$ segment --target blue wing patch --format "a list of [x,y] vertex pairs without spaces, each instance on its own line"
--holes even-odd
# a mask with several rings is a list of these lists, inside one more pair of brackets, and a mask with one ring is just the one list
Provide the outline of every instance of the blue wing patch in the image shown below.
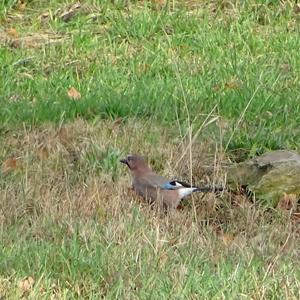
[[161,186],[162,189],[173,190],[178,189],[178,188],[183,186],[182,184],[175,180],[172,181],[168,182],[167,182],[162,185]]

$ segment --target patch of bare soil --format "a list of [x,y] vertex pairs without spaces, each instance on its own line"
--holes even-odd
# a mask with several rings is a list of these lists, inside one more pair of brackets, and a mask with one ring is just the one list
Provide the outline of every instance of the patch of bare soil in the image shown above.
[[48,33],[32,33],[20,34],[12,28],[5,30],[0,30],[0,45],[7,46],[14,48],[39,48],[43,46],[63,42],[65,39],[65,37],[61,35],[50,32]]

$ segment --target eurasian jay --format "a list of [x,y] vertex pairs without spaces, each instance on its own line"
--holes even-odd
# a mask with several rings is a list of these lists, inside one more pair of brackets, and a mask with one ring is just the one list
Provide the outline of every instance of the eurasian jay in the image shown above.
[[125,159],[121,159],[120,162],[126,164],[130,170],[132,174],[133,180],[132,185],[135,192],[150,202],[161,201],[165,207],[170,208],[177,208],[182,198],[187,196],[194,192],[211,192],[223,190],[223,188],[201,187],[203,188],[194,187],[190,185],[180,181],[174,180],[171,181],[164,177],[157,174],[150,168],[142,157],[138,155],[128,155]]

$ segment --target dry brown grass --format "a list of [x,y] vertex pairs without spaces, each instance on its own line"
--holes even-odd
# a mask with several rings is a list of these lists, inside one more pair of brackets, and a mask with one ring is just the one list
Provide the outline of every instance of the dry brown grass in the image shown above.
[[[31,215],[36,221],[50,216],[55,221],[65,218],[78,218],[89,219],[99,212],[115,214],[124,209],[130,210],[132,205],[140,203],[142,209],[151,214],[146,205],[136,197],[130,189],[129,177],[126,169],[119,165],[118,159],[128,153],[141,153],[150,159],[150,164],[158,171],[167,176],[188,179],[189,173],[188,157],[184,158],[175,170],[172,169],[184,150],[183,146],[168,136],[167,131],[146,123],[131,121],[122,122],[102,121],[92,124],[82,120],[78,120],[72,123],[56,126],[47,124],[35,129],[25,129],[7,133],[3,138],[2,160],[13,158],[17,160],[17,164],[3,175],[1,198],[1,208],[6,212],[2,219],[5,224],[11,224],[26,215]],[[265,221],[269,222],[272,218],[272,213],[266,213],[260,208],[253,204],[245,195],[226,192],[218,197],[212,194],[194,196],[194,201],[188,200],[182,211],[175,213],[180,223],[190,215],[187,223],[194,222],[195,217],[199,218],[199,222],[207,222],[231,228],[238,232],[252,231],[252,227],[260,226]],[[219,170],[221,166],[218,156],[207,142],[193,144],[193,178],[196,183],[217,181],[224,179],[219,177],[225,175]],[[195,203],[197,215],[193,216],[191,202]],[[271,219],[266,221],[266,215],[270,215]],[[147,128],[148,134],[144,136]]]
[[[1,159],[16,158],[17,164],[2,174],[0,199],[1,213],[1,227],[8,232],[7,241],[9,237],[9,228],[15,228],[20,236],[27,236],[36,241],[68,240],[76,231],[88,249],[97,240],[108,244],[125,245],[116,255],[124,258],[133,254],[142,255],[145,248],[153,250],[153,256],[148,257],[147,262],[151,266],[151,259],[155,258],[162,269],[173,261],[174,249],[193,249],[204,253],[208,260],[217,264],[219,260],[227,256],[242,257],[250,262],[257,256],[266,260],[265,276],[273,276],[280,265],[278,261],[285,256],[295,259],[299,256],[299,225],[289,215],[274,211],[266,211],[242,195],[227,192],[218,197],[212,194],[196,195],[193,199],[189,199],[181,209],[167,214],[160,214],[154,211],[131,191],[127,170],[118,164],[118,158],[129,152],[141,153],[147,156],[156,170],[171,177],[176,171],[182,178],[189,175],[188,165],[180,163],[175,171],[171,168],[184,150],[181,144],[172,139],[165,129],[161,129],[152,124],[133,121],[99,121],[91,123],[81,120],[59,126],[46,124],[38,128],[11,131],[2,136],[2,146]],[[195,179],[198,183],[205,172],[204,164],[208,165],[215,161],[215,153],[204,153],[213,148],[195,144],[193,148],[193,162]],[[106,278],[102,293],[107,293],[116,279],[114,274]],[[187,269],[182,262],[174,275],[177,280],[186,276]],[[256,295],[263,293],[263,286],[259,285]],[[55,225],[60,228],[59,239],[55,233]],[[97,226],[102,228],[100,238]],[[210,171],[208,178],[217,172]],[[112,265],[108,272],[115,272]],[[10,289],[15,286],[13,282]]]

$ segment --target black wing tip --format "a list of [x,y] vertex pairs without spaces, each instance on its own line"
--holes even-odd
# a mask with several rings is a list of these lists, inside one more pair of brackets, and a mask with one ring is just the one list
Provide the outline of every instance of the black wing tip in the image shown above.
[[225,186],[210,186],[210,185],[199,187],[191,185],[186,182],[177,180],[173,180],[169,182],[172,186],[176,186],[176,183],[178,183],[182,185],[182,187],[191,188],[196,188],[195,192],[221,192],[227,189],[226,188]]
[[177,180],[173,180],[169,183],[172,185],[176,186],[176,183],[178,183],[182,185],[182,187],[186,187],[190,188],[191,187],[195,187],[193,186],[192,186],[189,184],[185,182]]

